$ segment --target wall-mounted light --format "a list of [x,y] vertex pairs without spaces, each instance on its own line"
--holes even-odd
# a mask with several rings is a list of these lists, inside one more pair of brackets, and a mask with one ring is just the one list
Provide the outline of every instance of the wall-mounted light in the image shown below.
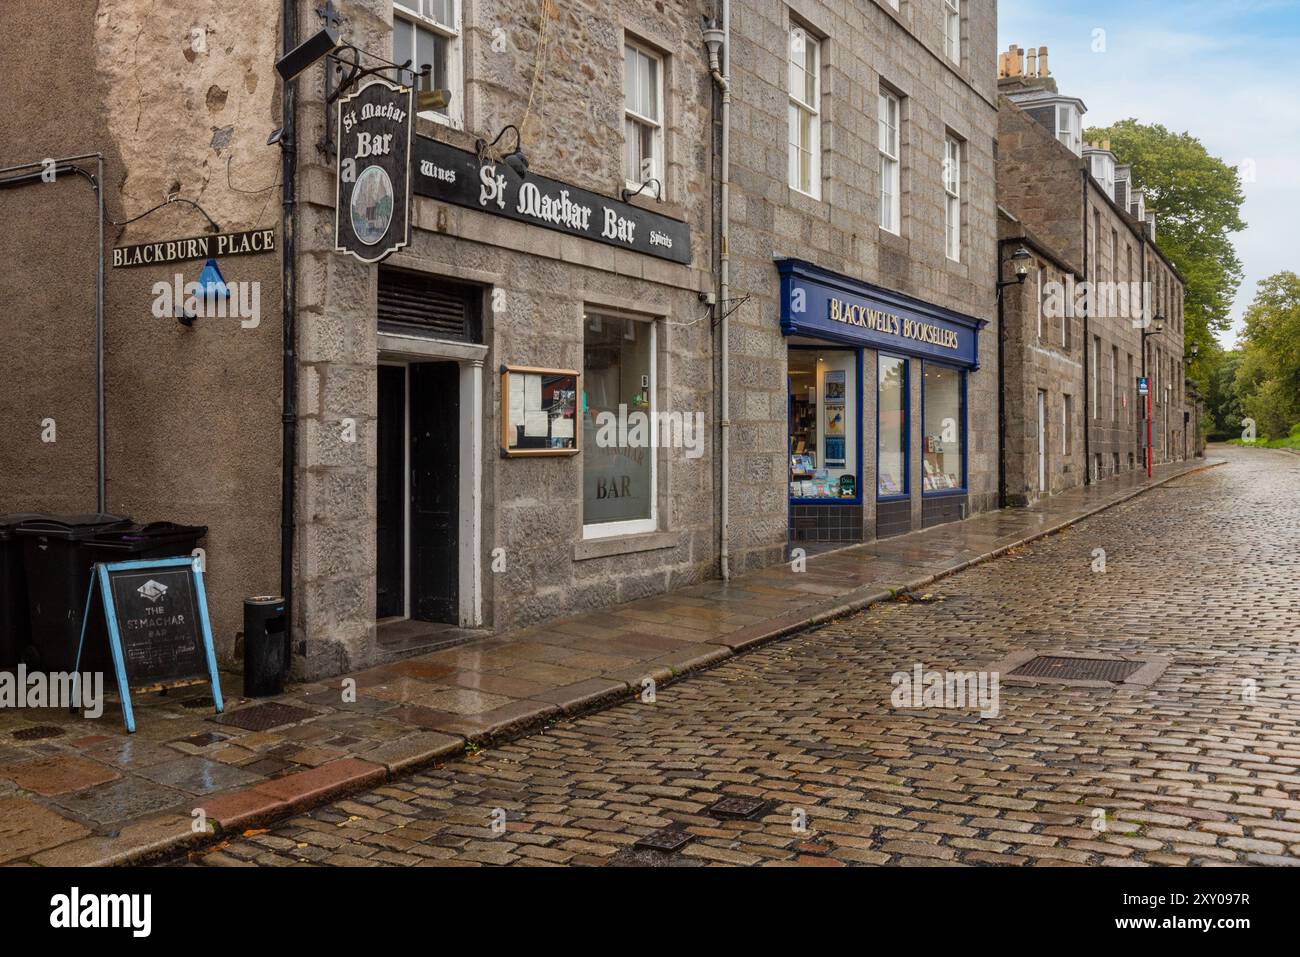
[[275,68],[285,82],[291,81],[315,63],[339,47],[339,39],[337,31],[326,26],[276,61]]
[[[215,259],[209,258],[205,263],[197,279],[196,298],[204,303],[213,303],[218,299],[230,299],[230,291]],[[193,312],[186,309],[183,296],[176,304],[176,317],[180,323],[191,328],[195,320],[203,316],[203,311]]]
[[[526,178],[529,167],[529,163],[522,150],[521,135],[519,130],[514,124],[505,126],[490,143],[483,139],[476,140],[476,152],[480,164],[499,156],[499,160],[511,168],[521,179]],[[502,155],[496,146],[509,131],[515,132],[515,148],[511,151]]]
[[1022,244],[1015,251],[1011,256],[1014,278],[1010,280],[999,280],[998,288],[1011,285],[1023,284],[1028,274],[1032,256]]
[[644,191],[650,184],[654,184],[654,189],[652,195],[657,199],[661,198],[662,187],[660,181],[654,178],[650,178],[641,183],[635,190],[630,190],[625,188],[620,191],[620,196],[623,202],[627,202],[633,197]]

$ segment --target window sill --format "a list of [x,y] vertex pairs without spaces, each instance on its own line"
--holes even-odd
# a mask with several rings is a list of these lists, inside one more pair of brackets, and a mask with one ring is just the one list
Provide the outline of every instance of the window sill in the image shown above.
[[683,540],[683,534],[679,532],[666,531],[634,534],[582,540],[573,544],[573,561],[582,561],[677,547]]

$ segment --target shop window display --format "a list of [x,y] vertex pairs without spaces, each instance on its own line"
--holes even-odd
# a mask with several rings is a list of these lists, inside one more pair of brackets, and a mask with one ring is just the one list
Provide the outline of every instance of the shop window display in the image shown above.
[[858,434],[857,354],[855,350],[792,349],[789,355],[789,493],[791,498],[805,500],[842,500],[857,498]]
[[923,396],[924,445],[923,450],[923,492],[938,492],[964,489],[965,484],[965,430],[963,426],[964,373],[960,370],[925,362],[923,366],[924,383]]

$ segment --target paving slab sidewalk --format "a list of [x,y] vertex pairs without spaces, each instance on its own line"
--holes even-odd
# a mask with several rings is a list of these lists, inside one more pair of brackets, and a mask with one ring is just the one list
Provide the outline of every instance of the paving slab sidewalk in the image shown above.
[[[46,866],[131,864],[240,832],[436,761],[641,693],[646,678],[662,684],[752,647],[859,610],[996,556],[1191,472],[1222,463],[1205,459],[1159,467],[1152,478],[1132,474],[1064,493],[1029,508],[1010,509],[808,558],[805,571],[778,566],[723,582],[709,581],[657,596],[521,629],[321,682],[297,685],[275,699],[228,698],[225,715],[213,715],[203,688],[144,697],[136,703],[138,732],[125,735],[115,702],[95,722],[54,709],[0,711],[0,864]],[[239,675],[224,675],[226,693],[242,687]]]

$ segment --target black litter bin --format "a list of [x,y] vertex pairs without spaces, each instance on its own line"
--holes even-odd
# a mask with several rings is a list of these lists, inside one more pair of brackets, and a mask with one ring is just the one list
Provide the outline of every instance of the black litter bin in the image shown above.
[[22,522],[46,517],[40,513],[0,514],[0,669],[12,668],[16,665],[23,650],[30,642],[30,631],[25,563],[22,541],[15,533],[16,526]]
[[[28,606],[30,617],[30,641],[19,653],[30,670],[67,672],[73,669],[84,616],[93,561],[87,545],[97,532],[113,529],[121,530],[131,527],[130,518],[106,514],[44,516],[19,523],[14,532],[22,540],[27,579]],[[102,656],[89,655],[86,665],[96,670],[106,670],[107,648],[102,647]],[[104,630],[100,611],[99,629]]]
[[281,596],[252,596],[244,599],[244,696],[250,698],[282,694],[288,666],[288,637],[286,633],[285,602]]

